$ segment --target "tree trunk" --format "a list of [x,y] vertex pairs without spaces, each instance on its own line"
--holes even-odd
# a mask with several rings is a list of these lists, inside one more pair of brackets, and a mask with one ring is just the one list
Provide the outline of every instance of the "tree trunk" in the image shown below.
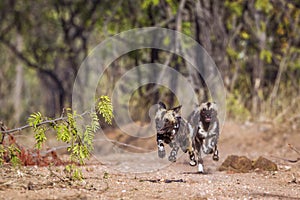
[[[19,123],[20,117],[22,113],[23,108],[22,105],[22,96],[23,78],[23,67],[19,60],[16,66],[16,73],[14,89],[14,98],[13,103],[14,111],[14,115],[13,117],[16,124],[17,126]],[[21,51],[23,44],[23,40],[22,36],[18,34],[16,38],[17,40],[17,47],[18,51]]]

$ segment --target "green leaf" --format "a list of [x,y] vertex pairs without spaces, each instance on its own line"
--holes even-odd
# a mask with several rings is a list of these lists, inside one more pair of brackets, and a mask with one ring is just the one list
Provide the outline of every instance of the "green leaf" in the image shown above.
[[105,121],[106,122],[110,124],[112,123],[113,113],[113,109],[112,104],[108,96],[101,96],[98,101],[97,108],[96,106],[97,112],[98,112],[104,117]]
[[234,1],[228,0],[226,1],[225,2],[225,7],[227,7],[230,11],[238,16],[242,16],[243,10],[243,6],[244,2],[241,0]]
[[257,10],[265,12],[265,13],[269,13],[273,8],[273,7],[272,3],[268,0],[256,0],[255,3],[255,7]]
[[41,149],[42,145],[47,139],[45,134],[46,128],[42,127],[38,127],[40,128],[36,129],[35,134],[35,138],[36,142],[35,146],[37,149]]
[[238,52],[232,48],[231,47],[227,47],[226,51],[229,56],[235,59],[237,58],[238,54]]
[[104,172],[103,177],[104,179],[108,179],[109,177],[109,173],[108,172]]
[[91,120],[92,118],[91,127],[93,132],[96,132],[100,127],[99,120],[97,114],[98,113],[93,112],[90,114]]
[[27,121],[29,125],[33,127],[34,129],[37,128],[38,124],[42,122],[42,116],[40,112],[35,113],[31,114]]
[[172,14],[176,14],[178,9],[178,5],[179,6],[177,2],[172,0],[167,0],[165,1],[169,4],[170,8],[171,6]]
[[249,32],[248,34],[246,31],[241,31],[240,34],[241,38],[242,38],[246,40],[250,38]]
[[189,36],[192,36],[192,32],[191,29],[192,31],[192,26],[191,22],[185,21],[183,22],[182,23],[182,32],[185,34]]
[[69,143],[71,139],[70,132],[69,134],[68,128],[66,123],[61,123],[57,125],[53,128],[56,130],[57,135],[57,139],[66,143]]
[[42,145],[46,140],[47,139],[45,135],[46,128],[41,126],[40,125],[41,122],[43,122],[43,118],[41,113],[40,112],[36,112],[36,113],[31,114],[27,121],[30,126],[34,128],[33,129],[35,133],[34,137],[35,137],[36,142],[35,146],[37,149],[41,149]]
[[66,165],[65,170],[64,170],[67,175],[67,177],[68,175],[70,179],[77,180],[82,180],[83,178],[82,171],[79,169],[81,168],[79,168],[73,164],[69,164],[71,165]]
[[159,1],[160,0],[144,0],[142,4],[142,9],[146,9],[150,6],[153,5],[154,6],[158,5]]
[[265,50],[265,49],[261,51],[259,56],[261,60],[266,61],[269,65],[272,61],[272,52],[268,50]]

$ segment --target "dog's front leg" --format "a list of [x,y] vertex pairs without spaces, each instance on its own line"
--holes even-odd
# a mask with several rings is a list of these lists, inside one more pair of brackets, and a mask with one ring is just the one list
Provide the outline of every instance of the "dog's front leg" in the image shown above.
[[165,148],[163,143],[164,135],[162,134],[157,133],[157,141],[158,151],[158,155],[160,158],[164,158],[166,154]]
[[190,163],[189,161],[190,166],[195,166],[197,163],[195,157],[194,151],[189,151],[188,154],[189,152]]
[[206,139],[205,138],[205,142],[203,148],[204,153],[207,154],[213,153],[213,156],[212,157],[214,161],[218,161],[219,159],[218,150],[217,148],[218,136],[216,135],[210,138]]
[[170,146],[172,149],[170,153],[170,155],[168,159],[168,160],[172,162],[176,162],[176,158],[179,148],[176,143],[176,141],[175,143],[174,141],[170,143]]
[[189,140],[188,145],[189,143],[187,150],[189,154],[190,162],[189,161],[190,166],[195,166],[197,163],[195,157],[195,155],[193,145],[192,138],[190,137],[188,137],[188,142]]
[[213,157],[212,157],[214,161],[218,161],[219,159],[219,155],[217,147],[217,145],[215,145],[214,154],[213,152]]
[[195,138],[195,149],[198,159],[197,157],[198,161],[198,172],[200,173],[204,173],[203,161],[201,153],[201,149],[203,144],[203,140],[199,134],[197,134]]

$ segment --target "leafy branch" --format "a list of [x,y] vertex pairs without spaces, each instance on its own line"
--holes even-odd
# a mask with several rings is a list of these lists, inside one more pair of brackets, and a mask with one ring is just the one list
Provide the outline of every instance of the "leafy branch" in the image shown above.
[[[61,117],[54,119],[44,119],[39,123],[38,123],[35,125],[36,127],[48,124],[55,124],[56,122],[63,121],[67,119],[67,117],[65,117],[62,115]],[[1,130],[0,132],[3,134],[11,134],[16,132],[20,132],[25,129],[32,128],[32,125],[28,124],[25,125],[17,128],[6,130]],[[90,112],[85,112],[80,115],[81,117],[82,115],[82,117]],[[35,113],[30,115],[29,120],[32,116],[33,117],[38,113]]]
[[[56,119],[49,119],[45,117],[39,112],[34,113],[29,116],[28,120],[28,124],[19,128],[8,130],[1,129],[0,133],[3,135],[7,134],[11,134],[14,132],[18,132],[24,129],[28,128],[32,128],[34,132],[35,144],[36,149],[40,150],[47,139],[46,135],[45,133],[49,130],[54,130],[56,134],[57,140],[68,144],[67,146],[67,150],[70,154],[70,161],[71,165],[66,166],[66,171],[69,176],[75,179],[81,179],[82,175],[81,171],[73,164],[77,163],[84,166],[86,160],[90,158],[93,148],[94,134],[100,127],[99,121],[98,114],[102,115],[106,123],[111,124],[113,116],[113,108],[109,97],[105,96],[101,96],[97,101],[96,106],[96,110],[82,113],[83,114],[78,114],[70,108],[64,109],[62,116]],[[11,156],[17,155],[16,149],[8,149]],[[84,126],[82,122],[84,116],[89,119],[87,121],[90,123]],[[0,156],[4,154],[2,149],[0,152]]]

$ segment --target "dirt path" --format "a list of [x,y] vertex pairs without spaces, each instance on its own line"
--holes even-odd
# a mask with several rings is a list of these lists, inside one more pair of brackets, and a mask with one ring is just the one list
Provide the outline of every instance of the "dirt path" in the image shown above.
[[[278,133],[272,129],[267,125],[258,126],[253,124],[244,125],[240,125],[236,123],[227,122],[223,130],[219,143],[220,155],[221,157],[219,162],[212,161],[210,156],[205,157],[204,161],[208,174],[195,174],[196,168],[190,167],[187,163],[187,156],[183,156],[175,163],[158,171],[146,173],[122,173],[115,170],[112,166],[96,164],[83,167],[83,172],[86,179],[81,182],[74,182],[70,183],[61,181],[60,178],[63,174],[63,167],[52,167],[50,171],[48,168],[27,167],[19,170],[3,167],[0,171],[0,199],[300,199],[300,163],[289,163],[276,158],[273,156],[295,159],[298,155],[287,147],[289,143],[300,149],[299,143],[300,139],[299,133]],[[227,156],[232,154],[237,155],[244,155],[252,159],[263,156],[275,162],[278,166],[280,170],[273,172],[267,172],[258,170],[250,173],[237,173],[219,172],[218,168]]]

